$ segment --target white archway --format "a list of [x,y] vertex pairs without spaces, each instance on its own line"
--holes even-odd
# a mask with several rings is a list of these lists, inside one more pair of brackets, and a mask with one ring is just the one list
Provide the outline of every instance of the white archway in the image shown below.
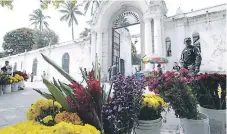
[[[108,68],[110,67],[112,60],[111,56],[112,50],[112,33],[113,21],[116,20],[117,16],[127,11],[132,11],[138,14],[140,21],[141,46],[141,51],[142,55],[148,54],[152,54],[154,52],[158,53],[162,55],[163,51],[162,43],[162,39],[161,20],[162,16],[166,13],[167,10],[164,1],[161,0],[157,1],[129,1],[124,0],[120,1],[102,1],[99,8],[94,15],[92,21],[92,32],[91,55],[91,60],[94,61],[95,59],[95,54],[97,53],[99,61],[101,65],[101,70],[102,78],[105,82],[108,72]],[[146,65],[144,69],[151,69],[154,67],[150,65]],[[153,44],[156,48],[153,52]],[[155,28],[152,27],[153,23]],[[154,43],[153,42],[154,39]]]

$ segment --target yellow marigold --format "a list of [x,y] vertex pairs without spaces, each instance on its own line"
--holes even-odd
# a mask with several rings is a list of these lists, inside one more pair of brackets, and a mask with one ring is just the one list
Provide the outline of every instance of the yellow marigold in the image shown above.
[[42,119],[44,123],[48,123],[48,122],[53,120],[53,117],[49,115],[50,116],[46,116],[46,117]]
[[61,104],[59,102],[55,101],[54,104],[54,106],[60,109],[62,108]]
[[55,122],[58,123],[62,122],[63,121],[69,123],[75,124],[76,125],[81,124],[81,122],[80,118],[76,113],[72,113],[64,111],[60,113],[58,113],[55,117]]
[[100,134],[100,131],[99,131],[94,127],[90,125],[86,124],[85,125],[85,126],[78,125],[74,125],[70,123],[62,122],[54,126],[49,127],[47,126],[42,125],[37,122],[33,121],[26,121],[17,124],[13,126],[10,126],[0,129],[0,134]]
[[143,99],[143,103],[141,103],[145,106],[152,107],[156,109],[159,107],[166,107],[167,105],[163,99],[163,98],[160,97],[160,96],[153,94],[145,94]]

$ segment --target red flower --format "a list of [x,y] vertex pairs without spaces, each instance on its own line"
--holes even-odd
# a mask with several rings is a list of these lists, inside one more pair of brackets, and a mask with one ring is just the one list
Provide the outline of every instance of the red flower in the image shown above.
[[88,80],[87,82],[88,88],[88,92],[93,96],[100,96],[102,92],[102,89],[100,85],[100,81],[94,80]]
[[91,72],[88,72],[88,79],[91,80],[95,79],[94,73],[93,69]]

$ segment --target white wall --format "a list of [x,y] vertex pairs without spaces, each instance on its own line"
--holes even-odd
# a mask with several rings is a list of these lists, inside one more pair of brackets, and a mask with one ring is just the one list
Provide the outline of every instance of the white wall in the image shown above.
[[[175,61],[179,61],[181,53],[185,45],[183,42],[185,37],[192,37],[193,32],[197,32],[200,34],[201,54],[202,56],[201,71],[222,71],[226,70],[226,67],[225,67],[227,63],[224,57],[226,54],[226,13],[224,12],[219,11],[218,13],[210,13],[208,18],[205,13],[207,12],[205,10],[203,14],[195,14],[193,17],[193,13],[190,13],[191,17],[182,17],[176,16],[170,17],[165,19],[164,26],[164,37],[170,37],[171,41],[172,49],[172,57],[169,58],[170,62],[167,66],[167,70],[171,70],[173,65],[172,63]],[[184,15],[187,16],[187,14]]]
[[[49,73],[47,72],[48,64],[42,57],[41,54],[42,53],[47,56],[53,60],[60,66],[62,66],[62,57],[64,53],[68,53],[70,55],[69,74],[75,78],[77,80],[81,81],[82,79],[80,74],[79,67],[86,67],[88,71],[89,70],[91,69],[92,64],[90,58],[90,39],[87,39],[83,41],[73,42],[68,42],[58,45],[52,46],[50,56],[48,56],[49,52],[49,51],[48,47],[32,51],[25,53],[12,56],[3,58],[0,59],[0,65],[3,66],[5,61],[8,60],[12,66],[13,67],[15,62],[17,62],[17,70],[21,70],[21,71],[26,70],[26,72],[30,74],[32,71],[32,64],[34,59],[37,58],[38,62],[37,76],[34,77],[35,80],[41,80],[41,76],[43,72],[44,71],[48,73],[50,77],[48,78],[51,79],[54,77],[60,80],[66,81],[61,74],[57,72],[54,68],[50,66],[50,71]],[[20,68],[21,60],[23,63],[23,67],[22,69]]]

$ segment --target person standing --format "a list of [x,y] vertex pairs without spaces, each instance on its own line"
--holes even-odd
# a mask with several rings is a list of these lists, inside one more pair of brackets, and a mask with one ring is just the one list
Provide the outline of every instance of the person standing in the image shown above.
[[163,73],[161,66],[161,64],[158,64],[157,67],[158,74],[160,77]]
[[31,76],[31,82],[33,82],[34,77],[34,73],[32,71],[30,78]]
[[8,75],[12,75],[12,66],[10,66],[9,61],[5,61],[5,65],[2,69],[3,73]]
[[188,69],[193,75],[198,73],[200,70],[201,61],[202,59],[200,51],[198,48],[199,47],[192,46],[191,38],[189,37],[187,38],[185,38],[185,42],[183,42],[187,45],[186,46],[182,52],[180,62],[181,62],[181,66],[184,68]]

